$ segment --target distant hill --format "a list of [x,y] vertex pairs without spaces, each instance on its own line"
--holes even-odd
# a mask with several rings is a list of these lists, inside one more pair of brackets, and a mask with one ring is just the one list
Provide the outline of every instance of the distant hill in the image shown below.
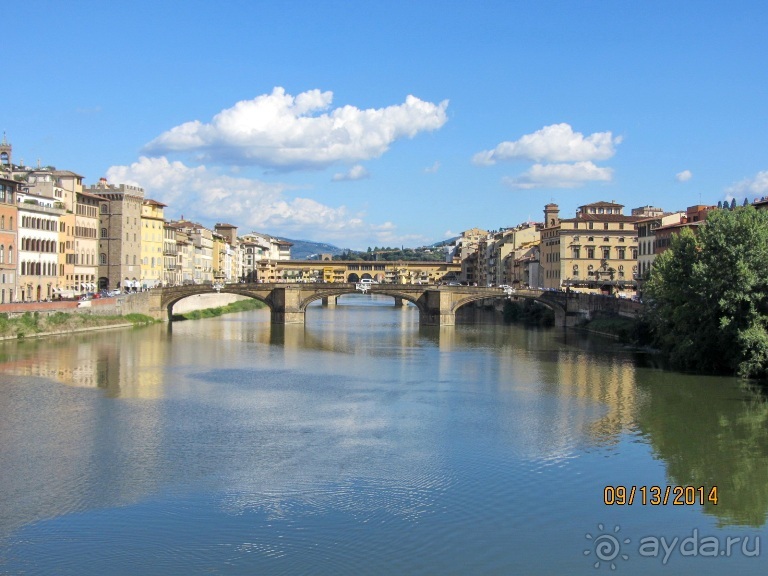
[[321,243],[304,240],[297,240],[286,238],[279,238],[294,244],[291,248],[291,259],[296,260],[302,260],[315,259],[312,257],[323,254],[339,255],[346,250],[326,243]]
[[[330,254],[334,257],[344,253],[355,252],[347,248],[340,248],[336,246],[325,243],[314,242],[305,240],[296,240],[287,238],[279,237],[279,239],[293,243],[291,250],[291,259],[296,260],[303,260],[314,259],[321,254]],[[438,242],[429,246],[423,247],[435,249],[453,243],[458,237]]]

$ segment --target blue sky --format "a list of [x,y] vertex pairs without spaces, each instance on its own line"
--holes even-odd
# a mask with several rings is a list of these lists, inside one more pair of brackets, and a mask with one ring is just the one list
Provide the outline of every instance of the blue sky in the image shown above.
[[169,205],[165,217],[193,219],[210,226],[223,220],[249,230],[361,249],[370,246],[415,246],[439,241],[472,227],[495,229],[542,218],[543,204],[557,202],[563,216],[572,216],[577,205],[614,199],[629,208],[650,204],[674,211],[701,202],[768,195],[768,76],[766,72],[768,6],[764,2],[606,1],[347,2],[329,1],[115,2],[10,0],[2,10],[15,21],[4,42],[6,68],[0,125],[13,147],[14,163],[53,165],[82,174],[89,185],[105,175],[112,183],[138,183],[149,196]]

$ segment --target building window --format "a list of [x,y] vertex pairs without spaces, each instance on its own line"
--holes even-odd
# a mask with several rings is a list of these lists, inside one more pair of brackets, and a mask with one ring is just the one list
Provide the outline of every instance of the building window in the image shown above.
[[610,258],[610,248],[603,248],[603,259],[607,259],[606,260]]
[[608,223],[604,223],[604,228],[605,230],[609,229],[609,225]]
[[625,259],[626,254],[624,248],[618,248],[618,258],[622,260]]
[[589,222],[588,225],[588,227],[590,230],[593,229],[593,222]]
[[108,232],[106,228],[102,228],[101,231],[101,237],[103,238],[107,238],[108,234]]
[[580,257],[580,248],[576,247],[574,247],[573,250],[573,258],[575,259],[579,259]]
[[107,257],[105,253],[101,253],[100,256],[100,264],[102,265],[106,265],[107,263]]
[[594,259],[594,248],[588,248],[587,251],[587,258],[592,259]]

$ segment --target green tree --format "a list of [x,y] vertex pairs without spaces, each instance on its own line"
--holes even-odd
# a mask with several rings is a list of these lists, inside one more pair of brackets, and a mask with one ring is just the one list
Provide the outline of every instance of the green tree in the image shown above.
[[697,235],[687,229],[672,239],[671,248],[656,259],[645,293],[650,301],[648,315],[657,343],[676,367],[704,372],[731,372],[746,377],[765,378],[768,374],[768,256],[768,213],[749,206],[732,210],[713,211]]

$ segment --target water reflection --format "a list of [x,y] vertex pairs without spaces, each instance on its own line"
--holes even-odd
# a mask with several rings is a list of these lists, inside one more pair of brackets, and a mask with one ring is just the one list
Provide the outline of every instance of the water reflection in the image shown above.
[[[143,505],[166,549],[179,549],[182,540],[199,541],[206,526],[223,525],[222,545],[238,551],[238,562],[255,551],[289,558],[295,549],[315,545],[342,562],[354,558],[412,574],[414,565],[389,565],[392,550],[431,550],[427,566],[441,566],[457,546],[478,548],[478,565],[492,573],[487,550],[507,559],[510,540],[540,546],[519,533],[519,526],[537,526],[555,539],[550,526],[565,526],[598,507],[603,486],[622,472],[653,468],[654,457],[664,464],[658,483],[720,486],[721,502],[703,508],[723,525],[764,526],[768,501],[768,408],[729,379],[693,377],[639,367],[633,355],[608,342],[558,330],[530,330],[494,324],[420,328],[416,309],[384,306],[375,300],[357,299],[331,310],[315,307],[308,312],[306,326],[271,326],[265,310],[191,322],[38,341],[5,343],[0,348],[0,531],[6,535],[26,525],[30,532],[16,542],[43,542],[32,522],[105,508],[127,523],[124,507]],[[311,543],[296,541],[293,548],[272,538],[273,524],[313,526]],[[371,535],[370,526],[380,527],[382,540],[364,545],[349,534]],[[259,532],[230,535],[232,517],[246,518],[239,529]],[[651,523],[657,510],[634,508],[632,514]],[[285,566],[284,572],[310,571],[312,564],[306,557],[303,564]],[[169,530],[169,518],[185,518]],[[554,501],[550,494],[569,494]]]
[[656,456],[666,462],[671,484],[718,487],[720,499],[716,505],[706,501],[705,512],[717,516],[723,525],[732,524],[763,526],[768,518],[768,403],[763,395],[755,391],[743,390],[736,381],[722,378],[686,375],[677,375],[672,379],[664,372],[643,372],[639,383],[647,399],[637,416],[638,426],[652,447]]

